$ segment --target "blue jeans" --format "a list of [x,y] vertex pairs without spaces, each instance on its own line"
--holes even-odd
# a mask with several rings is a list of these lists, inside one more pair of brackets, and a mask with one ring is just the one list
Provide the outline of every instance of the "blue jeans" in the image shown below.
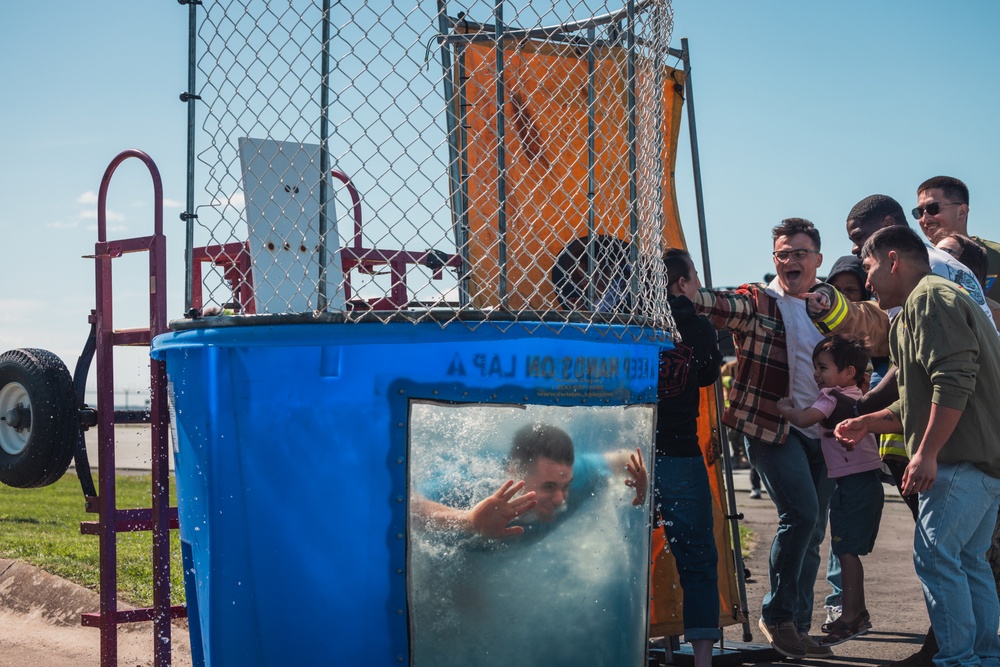
[[683,596],[683,618],[686,641],[708,639],[714,641],[721,639],[722,634],[719,625],[720,609],[718,583],[718,558],[713,529],[712,495],[703,457],[680,457],[656,456],[654,469],[655,507],[660,514],[670,551],[675,559]]
[[842,575],[840,561],[836,554],[834,554],[831,546],[828,558],[826,578],[832,591],[825,597],[825,606],[829,606],[833,607],[842,606],[843,591],[842,590]]
[[916,572],[921,581],[931,622],[939,648],[933,660],[938,667],[964,665],[1000,666],[1000,640],[996,634],[1000,609],[991,568],[985,559],[1000,508],[1000,480],[988,475],[969,463],[938,465],[937,477],[931,489],[919,494],[919,516],[914,538],[914,563]]
[[778,514],[778,528],[771,546],[769,564],[770,591],[765,595],[762,606],[762,618],[769,626],[792,620],[800,632],[808,632],[812,621],[813,593],[820,562],[820,547],[825,535],[827,514],[835,483],[829,479],[819,440],[810,438],[793,428],[784,444],[779,445],[748,438],[748,457],[759,473]]

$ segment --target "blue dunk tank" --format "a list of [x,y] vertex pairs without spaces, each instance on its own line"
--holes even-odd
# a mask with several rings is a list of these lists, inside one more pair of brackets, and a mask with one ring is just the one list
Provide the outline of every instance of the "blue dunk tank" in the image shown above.
[[[530,2],[469,2],[453,17],[443,1],[345,8],[312,2],[284,15],[249,0],[199,8],[197,62],[206,78],[197,91],[208,148],[195,153],[209,165],[205,204],[189,219],[188,314],[153,342],[153,357],[165,360],[169,384],[180,521],[194,661],[210,665],[645,665],[649,622],[652,453],[659,351],[674,345],[662,252],[684,244],[673,194],[672,175],[681,110],[683,74],[668,66],[671,13],[665,2],[583,2],[532,9]],[[274,78],[266,65],[287,51],[296,76]]]

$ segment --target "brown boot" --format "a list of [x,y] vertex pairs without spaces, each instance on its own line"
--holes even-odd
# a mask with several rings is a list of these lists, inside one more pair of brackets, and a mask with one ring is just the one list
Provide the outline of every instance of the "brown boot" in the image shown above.
[[936,641],[936,638],[933,631],[933,628],[929,628],[924,640],[924,642],[921,651],[929,653],[932,658],[939,651],[939,647]]
[[934,667],[933,658],[938,651],[938,647],[932,627],[925,637],[922,647],[915,653],[908,657],[901,660],[885,663],[882,667]]

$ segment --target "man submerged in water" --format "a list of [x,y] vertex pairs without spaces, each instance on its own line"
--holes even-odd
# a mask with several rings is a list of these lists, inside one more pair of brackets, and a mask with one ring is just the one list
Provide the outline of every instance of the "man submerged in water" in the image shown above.
[[593,480],[613,471],[625,471],[624,484],[636,490],[632,505],[639,506],[645,504],[650,480],[640,450],[633,453],[621,451],[600,455],[586,455],[577,460],[572,439],[564,430],[550,424],[531,424],[520,428],[513,437],[507,464],[507,472],[511,477],[494,492],[468,509],[459,509],[414,493],[411,500],[411,514],[423,527],[442,530],[454,530],[490,539],[510,538],[524,533],[526,524],[551,524],[592,495],[584,490],[593,484]]

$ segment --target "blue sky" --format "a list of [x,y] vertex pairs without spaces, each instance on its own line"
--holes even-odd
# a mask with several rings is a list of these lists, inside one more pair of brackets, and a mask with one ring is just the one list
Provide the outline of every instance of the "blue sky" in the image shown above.
[[[853,203],[874,192],[892,195],[908,209],[915,204],[915,186],[928,177],[944,173],[964,179],[971,189],[970,230],[1000,240],[1000,45],[994,34],[1000,23],[1000,2],[828,2],[675,0],[674,47],[686,36],[691,46],[698,130],[714,282],[720,286],[758,279],[771,268],[769,228],[787,216],[811,218],[822,232],[827,266],[849,250],[843,223]],[[6,250],[0,270],[5,289],[0,296],[0,349],[43,347],[58,353],[72,369],[88,332],[87,316],[94,303],[94,262],[80,257],[92,253],[96,237],[95,198],[105,166],[124,148],[140,148],[153,156],[163,175],[169,255],[169,317],[180,317],[183,306],[183,226],[178,217],[184,200],[186,109],[177,96],[186,88],[187,8],[171,0],[108,0],[98,3],[56,0],[45,3],[4,3],[0,8],[2,162],[0,166],[0,225]],[[120,169],[109,192],[112,237],[142,236],[152,231],[150,181],[136,163]],[[145,323],[145,256],[135,255],[116,262],[116,323],[121,328]],[[691,250],[700,257],[686,125],[676,168],[681,210]],[[119,389],[140,390],[145,384],[141,350],[124,350],[116,368]]]

